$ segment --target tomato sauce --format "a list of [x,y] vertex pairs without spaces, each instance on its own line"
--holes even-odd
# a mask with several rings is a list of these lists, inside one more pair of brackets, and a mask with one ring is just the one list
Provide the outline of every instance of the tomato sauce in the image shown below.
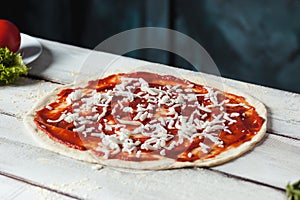
[[[223,92],[218,94],[218,99],[220,102],[226,100],[229,102],[224,104],[224,108],[227,114],[235,113],[235,117],[231,117],[237,122],[231,124],[226,121],[225,124],[230,132],[223,130],[216,133],[223,142],[222,146],[216,145],[210,141],[204,138],[195,137],[193,141],[186,140],[181,144],[170,150],[166,150],[164,156],[180,162],[192,161],[203,159],[212,158],[231,148],[235,148],[244,143],[251,140],[261,128],[265,120],[259,116],[254,107],[248,104],[243,97]],[[49,122],[48,119],[54,120],[59,118],[62,113],[69,112],[79,107],[83,102],[79,101],[78,105],[69,105],[66,100],[69,94],[77,89],[65,89],[60,92],[54,101],[37,112],[34,121],[39,128],[52,139],[71,148],[77,149],[82,151],[91,150],[97,156],[103,156],[103,153],[97,151],[98,142],[101,142],[101,138],[88,135],[84,137],[79,133],[72,131],[76,125],[69,123],[63,120],[58,122]],[[129,74],[120,74],[112,75],[103,79],[90,81],[84,89],[91,90],[95,90],[100,93],[112,90],[115,86],[121,82],[121,77],[136,78],[142,78],[148,82],[153,87],[160,87],[166,90],[165,86],[168,85],[174,86],[179,85],[183,88],[191,87],[195,94],[205,94],[207,91],[204,86],[200,85],[168,75],[161,75],[144,72],[136,72]],[[155,160],[160,156],[160,151],[156,150],[149,150],[141,149],[139,144],[138,148],[142,152],[148,154],[138,157],[134,154],[130,154],[126,152],[120,152],[109,156],[109,159],[116,159],[136,161]],[[115,117],[112,112],[113,105],[117,102],[119,97],[115,97],[115,99],[108,107],[105,117],[93,124],[88,124],[86,128],[97,127],[100,125],[105,126],[106,121],[117,123]],[[129,106],[136,110],[138,104],[144,103],[147,107],[148,103],[145,99],[137,98],[133,101],[129,102]],[[212,120],[213,114],[216,115],[222,111],[213,108],[211,113],[207,113],[205,120]],[[211,102],[200,95],[196,101],[203,105],[210,105]],[[198,151],[200,141],[210,147],[209,152]],[[169,133],[175,136],[167,145],[172,141],[178,139],[177,134],[178,130],[165,127]],[[177,106],[176,112],[183,114],[192,112],[193,108],[188,107],[184,110]],[[134,141],[144,142],[149,138],[144,136],[134,138]],[[110,135],[114,134],[114,130],[102,130],[105,134]],[[247,106],[230,106],[230,104],[242,104]],[[141,122],[145,125],[151,121],[147,119]],[[103,108],[98,106],[98,112],[101,113]],[[131,118],[135,118],[135,113],[131,113]],[[135,92],[136,94],[141,91],[138,89]],[[169,108],[164,105],[163,109]],[[122,115],[122,111],[119,111],[120,115]]]

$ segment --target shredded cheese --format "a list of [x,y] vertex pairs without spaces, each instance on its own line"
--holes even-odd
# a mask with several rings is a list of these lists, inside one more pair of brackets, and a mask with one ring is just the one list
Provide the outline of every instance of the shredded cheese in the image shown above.
[[[158,88],[154,87],[150,87],[148,82],[141,78],[128,78],[122,77],[120,83],[113,88],[101,93],[95,90],[89,91],[86,89],[77,89],[68,95],[65,102],[77,106],[70,112],[62,113],[58,119],[48,119],[47,122],[55,123],[63,120],[74,125],[73,131],[80,133],[85,137],[89,136],[102,138],[96,150],[103,153],[104,158],[123,152],[130,154],[134,154],[138,159],[142,154],[141,150],[150,150],[159,151],[160,155],[165,157],[167,150],[171,150],[187,141],[191,142],[196,138],[200,138],[199,146],[202,152],[207,154],[212,148],[203,142],[207,139],[219,147],[223,147],[223,142],[219,137],[219,133],[223,131],[231,133],[227,126],[237,122],[235,118],[239,117],[240,113],[233,113],[229,114],[225,112],[224,106],[247,106],[243,104],[229,104],[227,100],[220,101],[218,98],[222,93],[209,87],[203,87],[207,92],[203,94],[196,94],[194,90],[194,84],[188,84],[185,89],[180,85],[165,85]],[[108,121],[104,118],[108,113],[110,109],[115,121]],[[137,99],[141,99],[140,103],[132,108],[129,103]],[[134,137],[139,135],[147,138],[143,143],[138,140],[134,140]],[[205,105],[198,102],[200,97],[205,99],[209,104]],[[167,131],[177,129],[177,137]],[[106,135],[104,131],[111,131],[113,134]],[[186,155],[190,158],[194,155],[190,152]],[[91,124],[99,124],[95,127],[90,127]],[[52,106],[46,106],[47,109],[52,110]],[[142,123],[148,119],[147,125]],[[216,114],[215,110],[222,111]],[[77,102],[81,100],[81,105]]]

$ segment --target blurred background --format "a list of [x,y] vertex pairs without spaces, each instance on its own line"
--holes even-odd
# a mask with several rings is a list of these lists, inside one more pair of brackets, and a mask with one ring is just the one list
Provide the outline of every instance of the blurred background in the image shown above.
[[[0,18],[7,19],[16,24],[23,33],[38,37],[92,49],[102,41],[118,33],[129,29],[141,27],[162,27],[176,30],[189,36],[201,44],[211,56],[217,65],[223,77],[235,79],[280,89],[300,93],[300,0],[250,0],[246,1],[234,0],[192,0],[188,1],[178,0],[70,0],[53,0],[49,1],[35,0],[10,0],[1,3]],[[127,53],[128,56],[188,69],[192,69],[189,63],[178,56],[159,50],[145,49]]]

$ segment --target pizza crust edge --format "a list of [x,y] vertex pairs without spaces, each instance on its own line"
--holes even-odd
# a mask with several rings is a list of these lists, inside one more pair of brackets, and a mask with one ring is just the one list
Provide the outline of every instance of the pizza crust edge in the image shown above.
[[[142,169],[155,170],[179,168],[190,167],[210,167],[222,164],[239,157],[245,153],[253,149],[253,147],[263,139],[266,134],[267,114],[267,110],[263,104],[251,96],[245,93],[224,84],[217,84],[215,80],[202,79],[198,72],[193,72],[195,76],[191,76],[191,71],[187,76],[183,75],[183,78],[188,80],[197,84],[202,84],[206,85],[210,83],[214,84],[214,87],[223,91],[244,97],[247,102],[256,109],[256,112],[265,120],[260,130],[251,140],[244,143],[237,147],[231,148],[212,158],[204,160],[199,160],[192,162],[178,162],[172,159],[164,157],[158,160],[150,161],[139,161],[139,162],[110,159],[102,159],[93,154],[90,150],[83,151],[74,149],[51,139],[48,135],[38,128],[34,122],[35,113],[49,103],[54,101],[57,95],[61,90],[74,87],[74,84],[67,85],[58,87],[43,98],[24,116],[24,122],[26,126],[32,134],[36,141],[44,148],[53,152],[75,159],[91,163],[104,165],[113,167],[117,167],[135,169]],[[179,69],[179,71],[187,71],[185,70]],[[123,72],[115,72],[115,74],[121,73]],[[162,73],[166,75],[171,75],[167,73]],[[169,66],[164,68],[170,68]],[[148,71],[146,69],[142,71]],[[107,73],[104,77],[108,75]],[[221,85],[221,87],[217,86]]]

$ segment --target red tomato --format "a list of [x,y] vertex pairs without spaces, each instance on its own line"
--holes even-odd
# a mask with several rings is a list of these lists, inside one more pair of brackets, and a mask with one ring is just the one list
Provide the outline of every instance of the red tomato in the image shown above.
[[12,23],[9,21],[0,19],[0,47],[6,47],[13,52],[19,51],[18,50],[20,46],[21,38],[19,29]]

